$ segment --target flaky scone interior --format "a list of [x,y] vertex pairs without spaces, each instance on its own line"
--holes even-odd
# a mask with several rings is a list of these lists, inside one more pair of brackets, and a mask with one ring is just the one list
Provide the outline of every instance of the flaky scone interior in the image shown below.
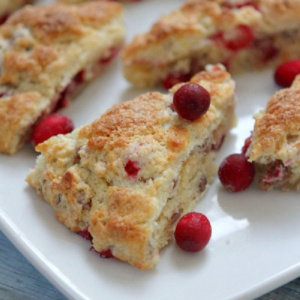
[[207,71],[195,75],[190,81],[204,87],[211,94],[211,104],[207,113],[195,121],[183,120],[172,108],[173,95],[180,85],[174,86],[168,95],[150,91],[130,101],[117,104],[92,123],[82,127],[69,134],[53,137],[35,148],[41,153],[34,168],[27,177],[28,183],[35,188],[40,196],[52,205],[58,219],[73,231],[85,235],[89,232],[95,250],[101,252],[110,250],[114,257],[127,262],[141,269],[151,269],[159,260],[159,250],[166,245],[172,236],[174,228],[180,216],[193,209],[197,200],[204,195],[215,175],[216,170],[214,158],[234,120],[235,97],[234,92],[235,85],[229,74],[220,66],[210,66]]
[[291,58],[298,58],[300,50],[300,1],[287,0],[188,0],[179,8],[159,19],[148,32],[137,35],[124,49],[122,56],[123,60],[123,69],[125,77],[136,86],[150,86],[163,83],[168,86],[175,81],[184,81],[196,72],[202,69],[207,63],[223,63],[230,72],[237,73],[243,71],[263,68]]
[[300,76],[298,76],[291,87],[286,89],[281,90],[274,94],[267,104],[267,108],[255,115],[255,124],[251,143],[248,150],[249,160],[255,164],[257,178],[260,188],[267,190],[278,188],[284,190],[296,189],[300,192]]
[[124,41],[123,10],[120,4],[106,1],[94,1],[76,6],[72,6],[54,3],[49,5],[39,6],[27,6],[12,15],[0,29],[0,122],[1,126],[0,139],[0,152],[11,154],[16,152],[27,140],[34,123],[42,116],[67,105],[69,101],[87,81],[92,80],[117,53]]

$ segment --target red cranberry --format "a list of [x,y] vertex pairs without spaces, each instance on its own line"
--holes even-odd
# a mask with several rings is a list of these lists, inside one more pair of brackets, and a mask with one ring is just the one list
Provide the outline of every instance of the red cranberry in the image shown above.
[[245,155],[246,155],[246,153],[251,143],[252,135],[250,136],[246,139],[242,148],[242,154]]
[[197,252],[203,249],[208,243],[211,237],[211,225],[209,221],[206,216],[200,213],[196,212],[191,212],[181,217],[177,224],[174,235],[177,244],[182,250],[190,252]]
[[114,256],[111,251],[110,249],[106,250],[105,250],[98,252],[101,257],[106,258],[114,258]]
[[197,119],[201,116],[205,114],[209,108],[210,104],[210,94],[204,88],[197,84],[192,83],[188,83],[180,87],[175,93],[173,98],[173,102],[174,108],[180,117],[192,121]]
[[245,155],[241,154],[232,154],[225,158],[221,164],[218,171],[218,175],[220,180],[223,185],[227,190],[232,192],[236,192],[244,190],[250,186],[253,181],[254,177],[255,171],[253,164],[248,161]]
[[242,1],[235,3],[225,3],[224,2],[223,7],[226,7],[232,9],[237,9],[241,8],[245,6],[252,6],[256,9],[258,9],[257,5],[252,3],[254,1],[250,0],[244,0],[246,1]]
[[44,117],[38,121],[34,127],[32,132],[31,135],[31,141],[32,141],[34,145],[36,145],[48,139],[53,136],[60,134],[65,134],[70,132],[74,129],[74,125],[71,119],[64,115],[58,114],[51,114]]
[[72,96],[78,88],[80,86],[84,83],[86,74],[85,70],[81,70],[74,76],[72,80],[65,88],[60,94],[57,100],[56,101],[55,107],[53,108],[53,112],[55,112],[59,110],[68,106]]
[[165,89],[169,89],[174,86],[174,85],[179,83],[188,81],[190,78],[189,74],[185,74],[181,73],[181,74],[170,73],[163,81],[162,84]]
[[88,227],[85,229],[77,232],[79,235],[85,239],[90,241],[91,243],[93,239],[89,231],[88,232]]
[[276,68],[274,76],[275,81],[279,86],[284,87],[290,87],[293,81],[298,74],[300,74],[300,59],[295,59],[297,60],[290,60],[283,63]]
[[112,48],[111,48],[108,55],[100,59],[99,62],[101,64],[107,64],[118,55],[119,49],[119,48],[114,47]]
[[260,57],[262,62],[268,62],[276,57],[279,53],[279,49],[275,46],[274,41],[274,40],[271,36],[270,38],[266,38],[259,40],[255,40],[254,43],[254,47],[260,51]]
[[262,177],[262,182],[266,184],[274,185],[283,182],[289,175],[288,169],[286,166],[285,167],[281,161],[277,160],[278,161],[275,161],[270,165],[268,170],[266,174]]
[[241,50],[241,49],[245,48],[253,41],[254,37],[253,33],[250,27],[244,25],[240,25],[234,29],[228,35],[226,34],[223,35],[224,41],[225,46],[229,49],[235,51]]
[[127,173],[129,177],[133,177],[137,176],[138,172],[140,169],[138,164],[139,163],[134,161],[128,160],[127,164],[125,166],[125,170]]
[[230,31],[225,33],[223,32],[218,33],[213,36],[212,39],[216,41],[220,41],[227,49],[234,51],[238,51],[243,49],[249,46],[254,39],[254,36],[252,31],[251,28],[245,25],[240,25]]
[[0,16],[0,25],[4,23],[5,23],[6,19],[7,20],[9,16],[9,14],[4,14]]

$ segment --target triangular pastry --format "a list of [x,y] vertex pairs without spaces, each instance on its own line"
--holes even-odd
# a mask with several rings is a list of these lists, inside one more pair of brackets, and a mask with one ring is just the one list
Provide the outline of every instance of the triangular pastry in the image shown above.
[[119,50],[124,41],[123,8],[117,3],[105,1],[94,1],[77,6],[72,6],[54,3],[49,5],[32,7],[28,6],[13,14],[0,29],[0,59],[1,63],[0,78],[0,152],[12,154],[16,152],[27,140],[34,123],[43,115],[51,112],[60,106],[65,106],[69,100],[74,96],[85,83],[93,79]]
[[208,111],[196,121],[189,121],[181,118],[172,108],[173,95],[180,85],[175,86],[168,94],[153,92],[146,93],[132,100],[115,105],[95,121],[74,131],[70,134],[53,137],[36,147],[37,151],[41,152],[35,167],[28,176],[27,182],[37,190],[38,194],[52,206],[58,219],[73,231],[86,236],[91,235],[93,246],[97,252],[111,251],[114,256],[141,269],[151,269],[159,260],[159,250],[166,245],[172,236],[174,228],[180,216],[193,209],[197,200],[202,197],[215,176],[216,170],[214,158],[234,120],[235,96],[235,85],[229,74],[220,66],[210,66],[207,71],[199,73],[192,78],[191,82],[201,85],[210,93],[211,103]]
[[137,86],[149,86],[161,84],[168,88],[177,82],[186,81],[192,75],[200,70],[208,63],[223,63],[229,71],[235,73],[243,71],[263,68],[291,58],[298,58],[300,53],[300,1],[290,0],[231,0],[188,0],[180,8],[160,18],[148,32],[138,35],[125,47],[122,55],[124,75],[132,83]]
[[290,88],[280,90],[273,95],[267,104],[266,109],[261,111],[255,115],[255,124],[251,139],[251,143],[247,153],[249,160],[254,163],[256,170],[256,175],[260,188],[267,190],[275,188],[286,190],[293,189],[300,190],[300,94],[300,75],[295,80]]

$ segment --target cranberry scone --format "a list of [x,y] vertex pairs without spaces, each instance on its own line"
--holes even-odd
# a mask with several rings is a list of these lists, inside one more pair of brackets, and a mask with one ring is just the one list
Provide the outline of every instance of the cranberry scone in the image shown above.
[[31,130],[36,121],[43,115],[51,112],[67,105],[70,98],[74,96],[85,83],[93,79],[118,52],[124,41],[123,8],[118,3],[103,1],[96,1],[76,6],[72,6],[54,3],[49,5],[33,7],[28,6],[13,14],[0,28],[0,122],[1,126],[0,139],[0,152],[11,154],[15,153],[27,140]]
[[[56,1],[68,4],[76,4],[92,1],[118,1],[116,0],[58,0]],[[127,0],[127,1],[125,0],[125,2],[138,2],[142,0]],[[122,0],[121,2],[123,2]]]
[[300,140],[299,136],[300,124],[300,75],[294,81],[293,85],[289,88],[278,91],[273,95],[267,104],[266,109],[255,115],[255,123],[250,145],[247,152],[250,161],[254,163],[259,187],[266,190],[277,188],[284,190],[295,189],[300,191]]
[[124,49],[122,56],[124,76],[132,83],[137,86],[150,86],[162,84],[167,88],[178,82],[185,81],[192,75],[202,69],[207,63],[223,63],[231,72],[236,73],[248,70],[259,69],[292,58],[298,58],[300,51],[300,1],[288,0],[188,0],[179,8],[159,19],[148,32],[136,36]]
[[9,16],[15,11],[25,5],[35,2],[35,0],[1,0],[0,3],[0,24],[4,23]]
[[173,87],[169,94],[154,92],[144,94],[130,101],[117,104],[92,123],[75,130],[71,134],[55,136],[37,146],[36,150],[41,152],[34,169],[30,171],[27,180],[43,199],[52,205],[57,219],[73,231],[91,240],[95,250],[104,255],[108,253],[141,269],[151,269],[159,260],[159,250],[167,244],[173,233],[174,228],[179,217],[194,208],[196,200],[203,195],[214,178],[216,172],[214,158],[234,120],[235,97],[234,92],[235,84],[228,73],[218,66],[211,66],[207,71],[196,74],[190,81],[202,86],[210,93],[211,103],[207,113],[194,121],[189,121],[180,117],[172,107],[173,96],[181,84]]

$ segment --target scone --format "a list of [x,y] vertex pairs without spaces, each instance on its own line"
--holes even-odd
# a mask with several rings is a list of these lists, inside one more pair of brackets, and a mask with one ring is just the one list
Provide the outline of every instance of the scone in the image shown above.
[[0,3],[0,24],[1,24],[6,21],[7,18],[15,11],[23,6],[27,4],[30,4],[36,1],[34,0],[1,0]]
[[73,231],[86,237],[90,235],[94,249],[101,253],[111,252],[114,257],[131,264],[141,269],[151,269],[159,260],[159,250],[167,244],[173,233],[178,218],[194,208],[196,200],[203,195],[215,176],[214,158],[234,120],[235,97],[234,92],[235,85],[229,74],[218,66],[211,66],[208,71],[195,75],[191,81],[204,87],[211,94],[211,104],[207,113],[195,121],[188,121],[179,117],[172,107],[173,95],[180,85],[174,86],[168,95],[155,92],[149,92],[129,101],[117,104],[92,123],[75,130],[70,134],[53,137],[36,147],[41,153],[34,168],[27,177],[28,183],[37,190],[38,194],[52,206],[58,219]]
[[11,154],[16,152],[27,140],[33,125],[41,116],[61,107],[66,106],[70,98],[74,96],[85,82],[92,80],[117,53],[123,43],[124,38],[123,13],[122,7],[118,3],[103,1],[96,1],[76,6],[72,6],[60,4],[55,4],[34,7],[28,6],[12,15],[0,28],[0,59],[1,63],[0,78],[0,122],[1,126],[0,139],[0,152]]
[[300,75],[295,80],[291,88],[280,90],[270,99],[265,110],[255,115],[255,124],[250,146],[247,153],[249,160],[255,164],[257,178],[260,188],[267,190],[278,188],[284,190],[295,189],[300,191],[300,139],[299,135],[300,123]]
[[[92,1],[118,1],[116,0],[56,0],[56,1],[68,4],[76,4]],[[123,0],[126,2],[138,2],[142,0],[140,0]],[[121,2],[123,2],[122,0]]]
[[70,4],[77,4],[87,2],[92,0],[56,0],[59,2]]
[[248,70],[259,69],[292,58],[299,58],[300,50],[300,1],[290,0],[231,0],[188,0],[180,8],[160,18],[148,32],[138,35],[125,47],[122,55],[124,75],[132,83],[137,86],[153,86],[161,83],[168,88],[174,83],[188,80],[192,74],[202,69],[206,64],[220,62],[227,66],[228,70],[233,73],[237,73]]

